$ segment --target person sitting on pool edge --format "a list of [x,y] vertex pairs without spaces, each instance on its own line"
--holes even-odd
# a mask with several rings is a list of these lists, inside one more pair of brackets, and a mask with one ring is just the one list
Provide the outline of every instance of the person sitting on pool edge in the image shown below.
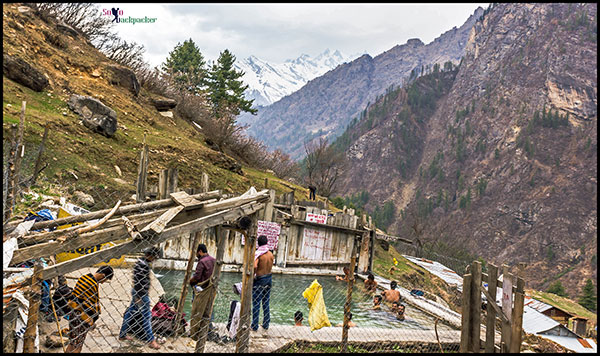
[[386,290],[382,292],[382,296],[384,297],[386,302],[399,302],[401,299],[400,292],[397,290],[395,290],[397,286],[397,282],[395,281],[391,281],[390,285],[390,289]]
[[374,279],[374,275],[371,273],[369,273],[366,280],[364,281],[364,285],[367,291],[368,292],[372,292],[370,293],[376,292],[377,288],[377,283]]
[[344,266],[343,269],[344,276],[343,277],[339,276],[336,276],[336,280],[339,281],[348,281],[349,279],[350,271],[348,267],[346,266]]
[[[356,325],[352,320],[352,313],[350,312],[348,312],[348,327],[355,327]],[[343,326],[343,320],[341,324],[340,322],[337,326]]]
[[302,325],[303,317],[303,313],[300,311],[296,311],[294,315],[295,326],[304,326]]

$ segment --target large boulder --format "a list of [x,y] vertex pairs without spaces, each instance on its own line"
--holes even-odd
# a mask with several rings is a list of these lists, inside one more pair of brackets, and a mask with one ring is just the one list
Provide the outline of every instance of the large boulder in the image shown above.
[[56,25],[57,30],[62,33],[68,35],[73,36],[71,37],[77,38],[79,35],[78,31],[73,28],[62,21],[59,21]]
[[115,111],[98,100],[89,96],[73,95],[69,99],[68,104],[69,108],[81,116],[84,125],[94,131],[102,134],[108,137],[113,137],[117,127],[117,120]]
[[175,100],[167,98],[161,97],[159,98],[153,98],[151,99],[152,103],[158,111],[168,111],[176,107],[177,103]]
[[140,90],[140,86],[135,74],[132,70],[126,67],[117,65],[108,65],[107,68],[111,73],[109,81],[111,84],[121,86],[132,92],[136,97]]
[[95,203],[93,197],[89,194],[79,191],[75,191],[73,195],[73,196],[77,202],[86,206],[86,207],[90,207],[94,205]]
[[42,72],[32,66],[21,58],[9,55],[5,53],[3,56],[3,74],[10,79],[31,89],[40,92],[49,84],[49,82]]

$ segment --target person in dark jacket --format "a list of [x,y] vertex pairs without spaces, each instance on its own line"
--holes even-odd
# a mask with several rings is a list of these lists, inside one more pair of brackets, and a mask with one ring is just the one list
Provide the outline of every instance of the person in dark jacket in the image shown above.
[[62,316],[67,320],[70,318],[69,313],[71,310],[68,305],[68,301],[72,299],[72,293],[73,289],[68,286],[67,282],[65,277],[61,275],[62,276],[58,276],[58,283],[59,287],[55,291],[52,297],[52,302],[54,305],[56,313],[59,318]]
[[150,284],[151,263],[162,256],[162,251],[156,247],[151,247],[144,250],[144,257],[141,257],[136,263],[133,270],[133,278],[132,301],[126,310],[123,319],[123,323],[119,333],[119,340],[131,340],[132,338],[127,335],[134,327],[134,316],[139,313],[141,317],[139,321],[143,330],[143,340],[149,343],[150,347],[156,349],[160,348],[153,333],[151,321],[152,316],[150,308],[150,300],[148,295]]
[[203,288],[208,284],[204,282],[209,280],[212,275],[216,259],[208,254],[206,245],[202,244],[198,244],[197,253],[198,260],[195,272],[189,282],[192,287],[198,286]]

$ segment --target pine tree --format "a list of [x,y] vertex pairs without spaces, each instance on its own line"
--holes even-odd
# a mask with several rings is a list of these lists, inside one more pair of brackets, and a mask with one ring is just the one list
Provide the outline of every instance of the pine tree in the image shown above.
[[567,297],[568,296],[564,288],[559,280],[556,281],[556,282],[551,285],[550,286],[547,291],[548,293],[552,293],[563,297]]
[[585,285],[582,290],[582,293],[579,298],[579,304],[583,306],[587,309],[591,311],[596,312],[597,308],[597,302],[595,288],[592,279],[587,279]]
[[206,63],[203,56],[198,48],[191,38],[182,44],[178,43],[174,49],[170,52],[166,62],[162,64],[162,69],[167,75],[171,77],[178,89],[182,90],[186,90],[193,94],[197,94],[205,89],[205,81],[207,72],[205,67]]
[[252,109],[253,100],[246,100],[244,96],[244,92],[248,87],[248,85],[244,85],[243,81],[239,79],[244,75],[244,71],[238,71],[234,68],[235,56],[225,49],[220,55],[216,63],[213,64],[208,74],[208,85],[210,92],[210,100],[214,111],[214,115],[218,117],[224,112],[229,112],[236,116],[242,111],[249,112],[256,115],[257,109]]

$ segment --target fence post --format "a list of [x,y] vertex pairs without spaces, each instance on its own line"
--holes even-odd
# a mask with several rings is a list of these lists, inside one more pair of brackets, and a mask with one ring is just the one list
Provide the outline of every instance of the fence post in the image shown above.
[[146,133],[144,133],[143,146],[140,152],[140,159],[138,169],[138,176],[136,184],[136,202],[140,203],[145,201],[147,186],[147,178],[148,156],[148,147],[146,143]]
[[[181,314],[183,311],[184,306],[188,290],[188,285],[193,265],[194,260],[197,254],[196,251],[199,243],[199,239],[201,235],[201,231],[198,231],[190,234],[195,235],[193,241],[192,246],[190,246],[190,255],[188,258],[188,262],[185,274],[182,285],[181,293],[177,309],[176,322],[176,329],[178,333],[180,329],[180,324]],[[190,316],[190,337],[195,338],[194,334],[191,332],[192,328],[192,318],[194,317],[193,312]]]
[[[512,322],[511,317],[511,312],[512,307],[509,305],[505,306],[503,300],[502,310],[505,315],[510,322],[509,323],[502,321],[501,323],[502,327],[501,332],[501,347],[502,345],[501,352],[506,354],[510,345],[511,331],[511,327],[510,323]],[[509,272],[508,266],[505,264],[502,265],[503,281],[503,290],[506,283],[510,283],[512,286],[512,276]],[[509,310],[508,315],[506,315],[506,310]]]
[[38,317],[41,298],[41,286],[42,280],[39,279],[42,268],[42,263],[37,259],[34,266],[34,270],[31,282],[32,290],[29,300],[28,319],[26,329],[24,336],[23,353],[35,353],[35,341],[38,322]]
[[174,193],[177,189],[178,177],[178,172],[177,168],[169,168],[168,170],[167,183],[167,192],[165,198],[168,198],[170,193]]
[[473,352],[478,353],[480,352],[480,339],[481,317],[481,294],[482,266],[480,261],[473,261],[471,275],[472,273],[471,296],[471,310],[470,314],[471,320],[471,341],[469,349]]
[[44,130],[43,136],[40,145],[33,172],[33,174],[29,183],[29,187],[30,186],[34,185],[36,181],[38,176],[41,171],[40,167],[41,163],[41,158],[44,150],[45,142],[46,141],[49,129],[49,123],[46,123]]
[[459,352],[464,353],[468,352],[468,348],[470,336],[471,328],[470,324],[471,320],[470,315],[471,307],[470,309],[471,296],[472,274],[465,274],[463,277],[462,304],[461,336],[461,339]]
[[347,352],[348,334],[348,316],[350,311],[350,307],[352,299],[352,292],[355,278],[354,277],[356,261],[357,247],[358,244],[356,240],[356,236],[353,236],[354,240],[351,257],[349,269],[350,269],[349,278],[347,285],[347,293],[346,300],[344,306],[344,317],[342,331],[342,339],[341,352]]
[[16,145],[17,135],[17,124],[11,124],[11,139],[10,146],[7,169],[8,174],[6,178],[7,183],[6,194],[6,200],[4,203],[4,208],[3,213],[5,224],[8,220],[12,214],[13,207],[15,200],[12,187],[14,183],[14,163],[16,156],[17,149]]
[[207,336],[207,331],[210,321],[210,316],[212,315],[214,304],[214,300],[217,293],[221,272],[221,268],[223,263],[223,259],[225,248],[225,243],[228,231],[220,226],[215,226],[215,237],[217,240],[217,249],[215,259],[216,259],[215,264],[211,278],[211,282],[213,285],[213,290],[208,302],[207,308],[209,317],[207,318],[202,318],[199,329],[200,331],[200,335],[196,344],[195,351],[197,353],[202,353],[204,352]]
[[[488,300],[488,305],[486,309],[487,314],[486,323],[486,338],[485,353],[494,353],[495,333],[495,328],[496,314],[495,309],[491,307],[490,303],[496,303],[496,299],[492,300]],[[498,270],[497,266],[492,264],[488,264],[488,292],[491,297],[496,298],[497,290],[497,286]]]
[[168,169],[164,169],[159,172],[158,190],[158,198],[159,200],[166,199],[168,195],[167,192]]
[[522,269],[520,269],[517,280],[517,289],[515,293],[514,300],[514,306],[512,311],[511,330],[511,338],[510,343],[509,352],[514,353],[519,353],[520,351],[522,332],[523,313],[524,307],[524,281],[522,277]]
[[201,192],[208,192],[209,190],[209,176],[204,172],[202,173],[201,184]]
[[252,224],[249,233],[246,234],[245,239],[243,266],[243,268],[241,302],[240,319],[236,337],[236,353],[247,353],[249,349],[250,326],[252,311],[252,294],[254,267],[254,259],[256,247],[256,239],[258,215],[255,212],[252,216]]

